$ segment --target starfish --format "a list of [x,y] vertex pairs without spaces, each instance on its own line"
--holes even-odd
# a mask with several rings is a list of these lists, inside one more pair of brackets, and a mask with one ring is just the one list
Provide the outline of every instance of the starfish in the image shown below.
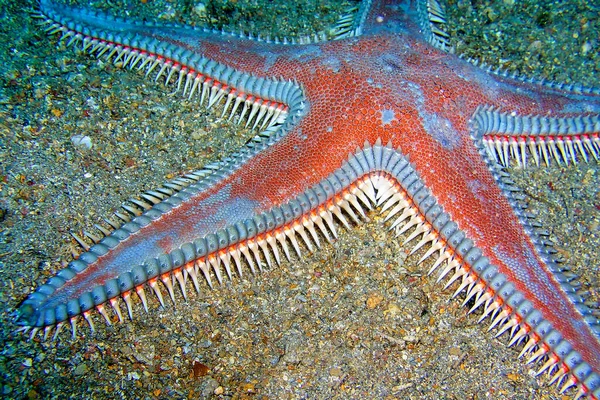
[[[553,371],[553,381],[562,382],[561,391],[576,385],[579,394],[597,398],[600,393],[598,323],[566,271],[552,260],[551,247],[523,208],[522,197],[504,173],[503,164],[567,163],[599,157],[600,103],[597,89],[523,81],[499,71],[486,71],[451,54],[442,28],[443,14],[436,2],[399,5],[373,1],[363,4],[352,17],[343,18],[331,42],[316,38],[295,43],[261,40],[192,28],[124,22],[99,13],[41,2],[41,16],[69,42],[81,41],[88,52],[104,54],[123,65],[163,76],[184,94],[208,105],[223,104],[223,116],[238,119],[262,132],[237,154],[145,194],[99,233],[91,246],[79,240],[86,251],[33,294],[21,305],[19,323],[32,333],[57,334],[67,322],[75,332],[81,314],[92,326],[93,309],[109,322],[122,319],[121,300],[131,318],[134,293],[147,309],[146,289],[151,289],[164,306],[164,289],[174,303],[177,285],[185,297],[187,281],[199,290],[202,277],[211,285],[244,274],[245,267],[253,272],[301,253],[301,243],[310,250],[337,236],[337,223],[349,227],[366,217],[366,210],[379,207],[398,235],[408,234],[403,243],[414,243],[410,253],[420,252],[419,263],[430,260],[429,270],[464,294],[471,311],[482,308],[480,319],[490,318],[499,335],[509,331],[511,344],[523,342],[522,354],[543,362],[541,371]],[[108,304],[116,311],[109,316]]]

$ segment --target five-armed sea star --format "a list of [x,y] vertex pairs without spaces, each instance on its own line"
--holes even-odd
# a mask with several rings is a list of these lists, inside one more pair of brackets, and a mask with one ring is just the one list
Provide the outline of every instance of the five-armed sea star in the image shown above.
[[[176,61],[189,60],[186,67],[153,55],[161,52],[149,41],[110,37],[151,53],[141,53],[92,41],[85,42],[99,52],[116,50],[117,60],[158,69],[179,78],[176,83],[186,92],[201,91],[205,102],[224,100],[227,113],[239,106],[250,125],[271,127],[268,134],[256,139],[244,155],[187,178],[193,182],[175,181],[168,190],[149,192],[138,205],[150,211],[105,238],[22,306],[20,323],[43,328],[46,333],[69,318],[73,327],[80,312],[91,322],[88,309],[95,307],[110,321],[103,304],[109,301],[121,319],[116,294],[123,298],[131,315],[130,295],[134,288],[145,304],[143,285],[149,278],[150,285],[162,301],[159,278],[173,299],[173,286],[179,284],[185,295],[185,280],[221,280],[236,268],[241,275],[244,260],[252,269],[299,248],[298,241],[303,240],[309,248],[336,233],[333,217],[345,224],[375,202],[390,210],[400,234],[408,230],[411,239],[435,250],[428,252],[442,271],[462,283],[473,303],[492,315],[493,322],[512,332],[514,341],[530,337],[524,351],[541,356],[548,352],[556,354],[546,368],[566,360],[564,372],[573,367],[582,394],[597,390],[597,340],[592,313],[587,318],[593,326],[572,329],[563,322],[589,312],[584,306],[561,312],[570,302],[556,297],[558,291],[543,292],[555,279],[543,272],[549,262],[537,262],[536,252],[546,259],[546,248],[531,246],[507,204],[520,208],[518,194],[501,194],[496,185],[510,186],[492,160],[507,162],[511,152],[521,162],[534,158],[570,162],[579,157],[597,156],[598,102],[594,90],[584,96],[576,86],[571,95],[547,85],[540,91],[499,75],[493,79],[411,37],[386,34],[397,10],[383,9],[368,14],[364,7],[363,37],[302,46],[258,45],[255,57],[235,51],[254,53],[254,45],[217,42],[202,51],[218,63],[180,53],[167,54]],[[129,273],[118,272],[98,282],[93,267],[102,264],[129,267],[158,249],[182,247]],[[433,4],[427,21],[421,19],[419,28],[429,33],[430,42],[444,48],[444,39],[434,23],[442,19]],[[296,77],[298,81],[273,81],[241,75],[223,65],[229,62],[271,75]],[[182,232],[165,235],[159,232],[155,241],[145,231],[164,222],[172,229],[191,215]],[[561,138],[538,136],[535,144],[506,138],[515,131],[560,134]],[[63,17],[49,4],[43,4],[42,13],[88,35],[85,29]],[[186,210],[187,201],[205,196],[200,209]],[[213,233],[198,241],[187,229]],[[223,188],[212,194],[202,186],[205,181]],[[76,283],[83,279],[105,285],[94,288]],[[531,113],[556,114],[557,118],[536,118]],[[76,293],[76,299],[62,301],[65,292]],[[325,182],[318,177],[341,168]],[[343,99],[341,106],[333,106],[335,97]],[[259,217],[243,221],[259,209]],[[404,24],[414,36],[417,28]],[[172,201],[163,199],[178,190]],[[139,215],[139,210],[129,207],[128,212]],[[173,38],[187,35],[179,30]],[[494,180],[488,166],[498,174]],[[92,37],[102,34],[91,30]]]

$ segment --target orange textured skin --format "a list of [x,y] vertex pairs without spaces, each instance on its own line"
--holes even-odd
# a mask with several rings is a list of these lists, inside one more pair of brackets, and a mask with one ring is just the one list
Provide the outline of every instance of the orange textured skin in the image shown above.
[[[298,46],[286,46],[220,37],[208,34],[176,35],[177,31],[146,30],[140,29],[140,33],[205,56],[224,65],[255,76],[296,81],[303,88],[308,112],[284,138],[254,157],[220,183],[194,196],[193,200],[178,207],[124,242],[115,250],[100,258],[97,264],[109,265],[149,238],[156,238],[156,252],[168,252],[196,238],[227,226],[227,220],[217,218],[199,228],[198,221],[207,220],[228,202],[242,199],[249,208],[239,214],[246,218],[285,203],[321,181],[341,166],[351,152],[368,142],[372,144],[379,140],[399,148],[411,161],[425,184],[441,206],[484,254],[573,346],[596,373],[600,373],[600,342],[537,253],[534,245],[493,176],[472,138],[472,118],[479,106],[491,106],[503,112],[544,117],[565,117],[600,114],[600,98],[596,95],[578,95],[490,75],[468,63],[433,47],[421,39],[409,16],[399,15],[396,9],[387,8],[391,2],[375,2],[374,9],[368,17],[363,36],[336,41]],[[73,280],[98,280],[90,269]],[[397,24],[408,34],[398,34],[388,27]]]

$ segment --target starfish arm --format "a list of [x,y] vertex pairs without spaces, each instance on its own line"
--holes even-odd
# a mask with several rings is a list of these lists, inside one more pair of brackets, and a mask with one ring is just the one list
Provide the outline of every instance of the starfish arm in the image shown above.
[[205,95],[202,90],[214,88],[228,93],[232,91],[243,92],[259,91],[253,95],[269,94],[253,77],[283,77],[294,80],[294,72],[300,69],[302,58],[298,56],[297,47],[304,47],[304,55],[310,58],[315,48],[308,45],[258,39],[242,33],[229,33],[211,29],[172,24],[160,24],[142,21],[129,21],[98,11],[71,7],[46,0],[41,0],[38,17],[46,23],[48,32],[61,34],[61,40],[66,40],[70,44],[81,42],[84,50],[99,56],[106,55],[116,63],[120,63],[124,66],[156,74],[156,80],[164,76],[166,83],[174,82],[178,89],[191,96],[195,93]]
[[567,165],[583,161],[587,163],[591,157],[598,162],[600,154],[600,122],[597,116],[591,115],[568,117],[541,118],[527,115],[522,116],[507,112],[498,111],[491,108],[482,108],[475,115],[478,135],[484,144],[489,155],[498,163],[508,167],[512,159],[516,161],[519,167],[525,168],[531,160],[538,166],[542,163],[549,165],[552,161]]
[[[471,60],[466,61],[441,53],[434,56],[435,65],[423,60],[419,64],[431,69],[430,80],[421,81],[418,88],[426,100],[424,105],[428,112],[439,116],[444,115],[450,121],[468,117],[470,124],[469,130],[476,141],[482,141],[492,158],[505,166],[514,158],[519,165],[526,166],[528,156],[538,165],[542,162],[547,164],[552,160],[562,164],[575,163],[579,160],[598,159],[600,152],[600,89],[596,88],[539,81],[509,75],[502,71],[481,68]],[[449,84],[441,82],[452,76],[456,77],[448,80]]]
[[385,33],[407,33],[416,38],[422,38],[430,44],[440,49],[449,51],[449,35],[444,31],[445,15],[443,9],[437,0],[419,1],[412,1],[408,0],[402,1],[384,0],[382,1],[364,1],[359,8],[354,21],[355,28],[351,32],[355,35],[362,34],[369,35]]

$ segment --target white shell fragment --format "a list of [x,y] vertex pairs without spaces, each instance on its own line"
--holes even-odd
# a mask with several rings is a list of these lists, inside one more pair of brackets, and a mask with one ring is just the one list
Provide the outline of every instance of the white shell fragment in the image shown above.
[[79,134],[71,137],[71,141],[76,148],[88,150],[92,148],[92,141],[90,137],[85,135],[79,135]]

